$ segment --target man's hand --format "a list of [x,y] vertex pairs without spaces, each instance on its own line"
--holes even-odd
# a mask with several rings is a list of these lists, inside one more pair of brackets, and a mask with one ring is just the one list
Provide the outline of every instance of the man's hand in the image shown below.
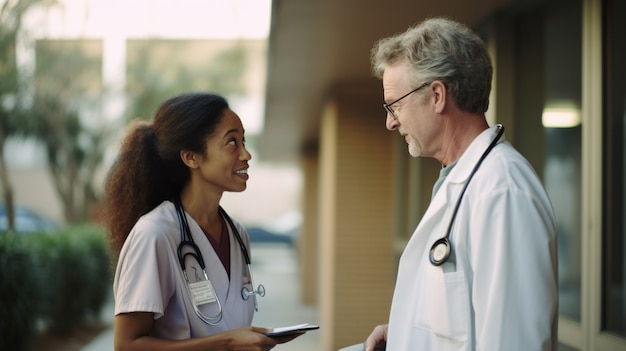
[[388,325],[377,325],[367,339],[365,343],[365,351],[378,351],[378,350],[382,351],[386,349],[386,343],[387,337]]

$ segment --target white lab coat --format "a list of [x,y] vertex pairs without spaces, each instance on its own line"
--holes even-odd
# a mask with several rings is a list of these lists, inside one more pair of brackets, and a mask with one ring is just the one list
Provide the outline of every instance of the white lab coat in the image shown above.
[[556,350],[558,302],[556,224],[550,201],[532,167],[508,142],[501,140],[486,158],[468,186],[459,209],[451,236],[452,254],[450,261],[438,267],[429,262],[429,251],[434,242],[445,235],[456,200],[473,167],[496,134],[496,128],[492,127],[478,136],[458,161],[438,191],[407,245],[401,257],[390,316],[386,350],[396,351],[407,350],[488,350],[492,351],[507,350]]
[[[206,271],[223,309],[223,319],[216,325],[208,325],[201,321],[194,311],[191,300],[177,255],[177,249],[181,240],[179,223],[174,204],[167,200],[139,219],[126,240],[121,251],[114,280],[115,314],[130,312],[154,312],[154,323],[153,336],[168,339],[185,339],[210,335],[225,331],[251,325],[254,311],[253,297],[244,302],[241,293],[242,287],[250,281],[243,254],[232,230],[229,225],[231,266],[230,280],[219,258],[200,227],[188,214],[187,218],[192,237],[202,253],[206,267]],[[200,309],[206,316],[213,316],[217,314],[216,303],[200,305]],[[234,220],[233,221],[249,251],[249,238],[243,226]],[[194,275],[194,267],[201,272],[198,264],[191,259],[187,259],[187,275]]]

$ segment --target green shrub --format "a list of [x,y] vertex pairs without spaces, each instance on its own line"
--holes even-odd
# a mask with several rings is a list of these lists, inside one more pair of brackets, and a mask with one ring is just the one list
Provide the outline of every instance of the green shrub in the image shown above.
[[57,334],[66,333],[88,321],[98,319],[111,291],[111,269],[104,229],[90,225],[83,225],[64,229],[58,232],[47,234],[40,233],[22,234],[0,234],[0,349],[22,350],[29,339],[34,335],[38,322]]
[[0,349],[21,350],[27,349],[29,341],[35,333],[37,318],[42,306],[42,300],[40,294],[43,285],[38,272],[42,264],[37,256],[31,254],[31,241],[21,236],[6,234],[1,234],[0,239]]
[[80,250],[81,254],[79,258],[82,263],[82,267],[77,272],[80,276],[79,280],[83,290],[82,289],[84,308],[84,318],[98,318],[112,290],[111,283],[112,275],[105,232],[102,228],[84,225],[86,226],[73,227],[67,235],[73,238],[80,238]]
[[71,228],[54,236],[54,244],[48,248],[50,254],[49,277],[50,277],[51,295],[47,297],[48,303],[44,311],[44,319],[49,325],[51,329],[58,333],[65,333],[82,324],[89,319],[97,319],[111,290],[111,275],[106,241],[103,230],[92,226],[82,226]]

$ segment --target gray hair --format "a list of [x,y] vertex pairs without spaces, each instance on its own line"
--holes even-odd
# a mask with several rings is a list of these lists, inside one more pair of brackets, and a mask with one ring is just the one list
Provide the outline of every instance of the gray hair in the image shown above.
[[454,21],[443,18],[432,18],[424,21],[402,33],[378,41],[374,46],[371,52],[372,71],[375,76],[381,79],[386,66],[405,60],[410,72],[412,81],[430,82],[436,80],[442,81],[460,109],[468,112],[483,114],[488,108],[493,68],[485,44],[478,35],[464,25]]

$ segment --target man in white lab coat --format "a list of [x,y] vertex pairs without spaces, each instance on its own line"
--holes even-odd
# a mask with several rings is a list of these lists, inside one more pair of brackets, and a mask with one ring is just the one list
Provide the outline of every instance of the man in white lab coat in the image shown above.
[[432,202],[414,232],[401,257],[388,325],[376,326],[365,343],[366,350],[385,349],[394,351],[411,350],[556,350],[558,306],[556,224],[549,198],[531,166],[505,139],[502,125],[489,127],[485,118],[491,85],[492,68],[489,56],[481,39],[464,25],[443,18],[434,18],[425,21],[401,34],[378,41],[372,51],[373,71],[383,82],[387,129],[398,131],[406,140],[410,155],[436,158],[443,166],[433,191]]

